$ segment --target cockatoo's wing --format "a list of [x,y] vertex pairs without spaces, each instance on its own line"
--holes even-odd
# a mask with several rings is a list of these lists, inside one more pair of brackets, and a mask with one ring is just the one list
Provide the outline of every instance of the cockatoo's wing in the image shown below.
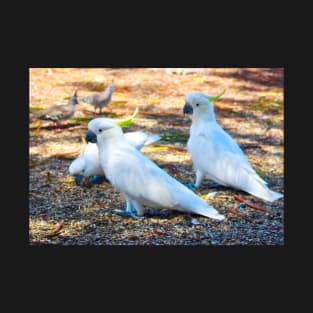
[[[107,151],[108,157],[103,166],[107,177],[114,187],[131,199],[136,201],[143,205],[149,206],[155,208],[164,208],[197,214],[221,220],[224,216],[217,212],[214,208],[210,206],[193,192],[168,174],[134,148],[128,144],[115,146],[111,151]],[[101,153],[100,160],[102,162]]]
[[[85,144],[84,148],[79,157],[74,160],[71,164],[69,170],[71,175],[94,176],[105,176],[99,160],[99,150],[97,144],[93,143],[89,143]],[[134,132],[125,133],[124,135],[127,141],[137,149],[139,150],[145,145],[150,144],[160,139],[159,135],[150,135],[142,131],[138,131]]]
[[98,152],[99,151],[97,145],[93,143],[89,143],[87,144],[86,144],[83,150],[79,156],[72,162],[69,168],[69,170],[70,174],[74,176],[77,175],[88,176],[86,177],[93,176],[104,176],[104,173],[102,168],[100,164]]
[[75,159],[70,165],[69,169],[69,173],[74,176],[79,175],[84,175],[83,172],[84,172],[85,164],[85,158],[81,155]]
[[135,147],[135,148],[139,150],[144,146],[160,140],[160,136],[156,135],[150,135],[142,131],[135,131],[137,132],[132,132],[124,133],[124,135],[128,142]]
[[93,143],[88,143],[85,148],[84,153],[83,151],[83,156],[85,159],[85,163],[84,174],[81,175],[88,176],[104,176],[104,173],[99,160],[99,151],[97,145]]

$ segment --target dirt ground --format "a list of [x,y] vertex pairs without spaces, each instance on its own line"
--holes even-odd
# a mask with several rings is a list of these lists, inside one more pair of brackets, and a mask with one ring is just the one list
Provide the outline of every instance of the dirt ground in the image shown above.
[[[183,116],[184,95],[192,91],[198,91],[215,96],[225,89],[225,93],[214,105],[217,121],[241,146],[253,166],[274,191],[284,193],[284,72],[282,68],[200,68],[178,69],[136,68],[31,68],[29,72],[29,103],[30,113],[58,104],[65,104],[76,88],[80,97],[102,90],[113,78],[116,87],[109,105],[103,109],[103,116],[120,118],[129,117],[137,107],[140,111],[132,124],[122,130],[126,132],[140,130],[161,136],[161,140],[142,149],[141,152],[182,183],[194,182],[195,177],[190,156],[185,148],[191,123],[189,116]],[[284,245],[284,198],[270,204],[244,192],[224,187],[207,187],[208,180],[195,192],[227,217],[224,221],[219,222],[204,217],[166,210],[138,219],[115,213],[113,209],[122,209],[126,206],[119,192],[108,183],[92,184],[87,182],[77,186],[68,170],[70,164],[80,153],[88,122],[94,117],[94,107],[87,103],[79,102],[74,117],[61,123],[61,127],[53,127],[53,122],[38,120],[29,122],[29,244],[35,245]],[[239,210],[240,201],[234,198],[235,194],[271,212],[266,213],[247,206]]]

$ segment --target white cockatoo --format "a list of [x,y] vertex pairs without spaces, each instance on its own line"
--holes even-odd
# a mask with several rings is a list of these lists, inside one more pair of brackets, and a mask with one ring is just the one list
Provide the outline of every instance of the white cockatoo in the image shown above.
[[[69,170],[70,174],[74,176],[76,184],[80,184],[84,177],[90,177],[89,181],[93,183],[100,183],[106,179],[102,169],[99,163],[98,148],[96,144],[88,143],[87,145],[83,136],[83,147],[80,154],[70,165]],[[156,135],[149,135],[142,132],[133,132],[133,134],[127,135],[129,140],[136,148],[141,149],[143,145],[149,144],[160,139],[160,137]],[[134,112],[127,118],[122,119],[104,118],[110,121],[118,125],[118,126],[125,127],[130,125],[136,117],[138,112],[138,108],[136,108]]]
[[190,92],[185,97],[185,103],[183,109],[183,113],[192,115],[192,124],[190,130],[190,136],[187,143],[187,149],[191,156],[196,176],[196,181],[193,187],[198,188],[205,177],[225,186],[229,186],[239,190],[242,190],[257,197],[270,202],[283,197],[283,195],[268,188],[266,183],[255,171],[239,146],[223,128],[216,122],[212,100],[217,98],[209,96],[199,92]]
[[[69,173],[74,176],[78,175],[87,177],[94,176],[105,176],[99,160],[99,150],[97,144],[95,143],[88,142],[83,148],[80,154],[70,165],[69,169]],[[134,132],[129,132],[124,134],[127,141],[137,149],[140,150],[143,146],[148,145],[159,140],[161,138],[157,135],[150,135],[142,131],[136,131]]]
[[126,212],[130,213],[135,209],[137,216],[141,216],[146,212],[144,206],[160,209],[168,209],[197,214],[212,218],[217,220],[221,220],[225,217],[217,212],[218,211],[209,205],[192,191],[169,175],[130,144],[126,139],[120,127],[104,118],[95,118],[88,123],[88,131],[86,135],[87,142],[96,142],[98,146],[100,163],[107,178],[114,187],[121,192],[126,201]]

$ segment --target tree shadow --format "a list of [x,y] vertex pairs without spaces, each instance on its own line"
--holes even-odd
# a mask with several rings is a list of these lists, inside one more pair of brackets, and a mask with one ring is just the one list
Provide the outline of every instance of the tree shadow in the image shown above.
[[[91,92],[99,92],[103,91],[106,86],[107,86],[106,83],[100,82],[82,81],[84,82],[78,81],[78,82],[73,81],[71,82],[67,82],[59,84],[59,85],[66,86],[70,86],[78,90],[78,94],[81,89],[89,90]],[[111,81],[108,81],[108,85],[110,82]]]
[[31,128],[30,129],[30,130],[39,129],[52,131],[57,130],[63,130],[74,127],[80,125],[80,123],[69,123],[65,124],[60,124],[52,125],[42,126]]
[[254,84],[266,86],[271,87],[283,87],[284,83],[284,68],[262,68],[262,71],[257,71],[247,68],[243,68],[239,69],[235,69],[229,72],[216,72],[211,74],[213,75],[221,77],[233,78],[245,81],[254,83]]

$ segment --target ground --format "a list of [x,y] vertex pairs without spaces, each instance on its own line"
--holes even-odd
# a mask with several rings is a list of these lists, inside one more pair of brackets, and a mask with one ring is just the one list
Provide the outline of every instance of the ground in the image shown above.
[[[217,121],[241,146],[252,165],[273,190],[284,194],[284,88],[284,73],[282,68],[210,68],[170,69],[144,68],[32,68],[29,73],[30,113],[58,104],[65,104],[76,88],[80,97],[102,90],[114,78],[116,88],[109,105],[103,109],[103,116],[123,118],[132,114],[135,108],[139,109],[138,116],[130,126],[124,128],[124,132],[140,130],[162,136],[161,140],[152,145],[144,147],[141,152],[182,183],[186,184],[195,180],[190,156],[185,148],[191,122],[189,116],[183,116],[184,95],[192,91],[198,91],[214,96],[226,89],[225,94],[214,103]],[[204,217],[166,210],[138,219],[114,213],[113,209],[122,209],[125,205],[120,193],[107,182],[96,185],[87,183],[77,186],[68,171],[69,165],[80,153],[88,121],[95,116],[93,105],[81,102],[77,106],[75,116],[55,127],[53,122],[37,120],[29,121],[29,243],[33,245],[284,245],[284,198],[270,204],[244,192],[225,187],[217,188],[207,186],[208,180],[195,192],[225,216],[225,220],[220,222]],[[239,210],[239,202],[233,195],[239,196],[270,211],[266,213],[247,206]]]

